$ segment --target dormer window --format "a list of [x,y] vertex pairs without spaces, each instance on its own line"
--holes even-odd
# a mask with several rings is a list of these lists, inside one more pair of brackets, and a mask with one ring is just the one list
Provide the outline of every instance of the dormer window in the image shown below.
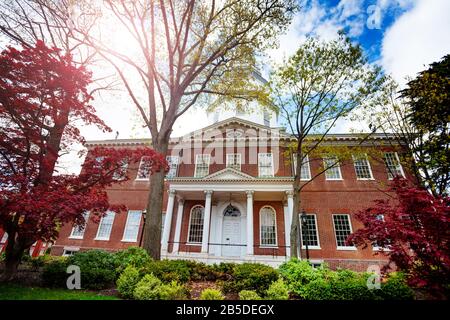
[[196,156],[195,167],[195,171],[194,176],[197,178],[201,178],[209,174],[210,155],[208,154],[197,154]]
[[273,157],[272,153],[259,153],[258,156],[258,166],[259,176],[262,177],[273,177],[274,175],[273,161]]
[[167,174],[166,173],[166,178],[172,178],[177,176],[178,163],[179,157],[177,156],[167,156],[166,158],[166,162],[167,160],[169,166],[169,170]]
[[231,153],[233,154],[227,154],[226,163],[226,167],[229,167],[240,171],[241,169],[241,156],[240,152],[239,154]]

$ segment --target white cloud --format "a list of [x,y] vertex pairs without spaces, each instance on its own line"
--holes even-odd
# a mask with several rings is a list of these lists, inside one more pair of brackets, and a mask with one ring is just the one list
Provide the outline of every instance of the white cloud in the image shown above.
[[404,84],[407,76],[414,77],[417,72],[427,68],[428,64],[438,60],[446,54],[450,53],[450,21],[448,13],[450,12],[450,1],[446,0],[419,0],[411,10],[406,12],[394,22],[392,26],[386,31],[382,43],[382,56],[381,61],[382,65],[387,72],[392,73],[393,77],[399,82]]

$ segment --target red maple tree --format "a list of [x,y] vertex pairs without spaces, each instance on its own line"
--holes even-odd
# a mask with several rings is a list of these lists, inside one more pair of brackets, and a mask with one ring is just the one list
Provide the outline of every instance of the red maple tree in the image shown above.
[[95,125],[103,131],[112,131],[95,113],[95,109],[90,103],[92,97],[86,89],[91,82],[91,74],[82,66],[75,65],[70,54],[63,54],[58,48],[49,48],[39,40],[34,47],[26,47],[21,49],[9,48],[0,53],[0,228],[4,229],[8,235],[6,250],[5,270],[2,277],[5,281],[14,277],[23,254],[36,240],[55,241],[61,224],[70,223],[84,225],[84,212],[90,211],[93,217],[99,217],[109,210],[121,210],[124,206],[113,206],[109,204],[105,188],[113,183],[121,183],[128,179],[126,172],[122,172],[123,176],[117,181],[117,174],[123,167],[123,160],[130,164],[139,161],[145,155],[150,163],[151,172],[169,169],[163,156],[148,148],[129,149],[95,148],[87,157],[80,175],[57,174],[56,164],[60,155],[68,150],[69,146],[76,142],[85,143],[77,127],[80,123]]
[[377,200],[376,205],[357,213],[355,217],[363,223],[364,228],[358,230],[348,237],[347,242],[366,248],[369,244],[381,247],[383,253],[389,256],[391,261],[395,263],[396,267],[407,274],[409,284],[415,287],[423,288],[437,295],[448,295],[450,274],[450,197],[435,197],[426,190],[411,185],[408,181],[396,177],[390,186],[390,190],[395,196],[390,200]]

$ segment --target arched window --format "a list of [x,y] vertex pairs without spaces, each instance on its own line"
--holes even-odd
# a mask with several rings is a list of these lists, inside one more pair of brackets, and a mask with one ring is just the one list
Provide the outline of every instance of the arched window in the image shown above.
[[260,240],[261,246],[277,246],[276,225],[276,213],[274,209],[269,206],[264,206],[260,211]]
[[196,205],[198,206],[194,206],[191,210],[190,217],[189,229],[188,242],[191,243],[200,243],[202,242],[202,238],[204,222],[204,207],[199,205]]

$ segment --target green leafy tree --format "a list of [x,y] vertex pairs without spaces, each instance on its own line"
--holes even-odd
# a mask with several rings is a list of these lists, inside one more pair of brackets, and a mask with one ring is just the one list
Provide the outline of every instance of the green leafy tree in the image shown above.
[[[319,176],[337,165],[349,155],[349,149],[341,148],[332,148],[333,144],[327,144],[327,135],[339,119],[347,118],[350,113],[360,107],[371,108],[375,97],[384,80],[379,68],[369,64],[364,56],[360,47],[351,43],[344,34],[340,33],[339,39],[327,42],[322,42],[313,38],[308,40],[283,64],[276,69],[271,78],[270,84],[273,103],[279,111],[281,119],[285,121],[288,129],[296,140],[292,148],[295,170],[295,176],[293,184],[294,194],[294,206],[290,234],[291,257],[299,257],[299,220],[298,216],[301,206],[301,192],[309,183]],[[308,161],[312,161],[318,151],[327,153],[333,159],[308,181],[301,181],[301,167]],[[366,139],[367,135],[363,135],[360,143]]]

